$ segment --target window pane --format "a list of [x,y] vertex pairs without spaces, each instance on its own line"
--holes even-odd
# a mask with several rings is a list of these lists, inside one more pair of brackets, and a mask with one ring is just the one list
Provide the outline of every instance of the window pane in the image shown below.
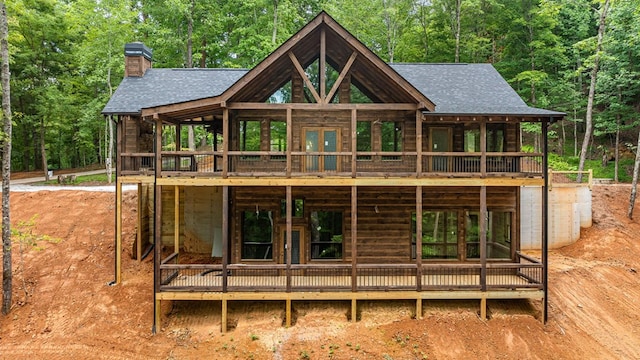
[[[458,257],[457,245],[458,229],[457,212],[427,211],[423,211],[422,242],[422,257],[425,259],[454,259]],[[412,220],[413,238],[412,245],[412,257],[415,258],[416,236],[416,220],[415,213],[412,213]]]
[[[487,235],[487,258],[498,259],[507,259],[511,257],[511,212],[500,212],[488,211],[488,220],[486,228]],[[480,258],[479,212],[468,212],[466,218],[466,236],[467,258],[474,259]]]
[[356,130],[357,134],[357,151],[370,152],[371,150],[371,122],[365,121],[358,121]]
[[286,151],[286,144],[287,146],[286,139],[287,135],[286,122],[278,121],[270,121],[270,151],[279,151],[283,152]]
[[342,226],[342,212],[326,211],[313,211],[310,213],[311,233],[311,259],[342,259],[342,245],[343,241]]
[[467,129],[464,133],[464,152],[480,152],[480,133],[479,129]]
[[381,124],[382,139],[381,150],[388,152],[397,152],[402,151],[402,124],[399,122],[394,122],[386,121]]
[[273,258],[272,251],[272,215],[271,211],[244,211],[242,219],[242,259],[266,259],[270,260]]
[[260,121],[240,121],[240,151],[260,151]]
[[[304,200],[302,199],[293,199],[292,210],[292,217],[296,218],[300,218],[304,216]],[[281,216],[282,218],[286,218],[286,200],[282,199],[284,200],[281,200]]]

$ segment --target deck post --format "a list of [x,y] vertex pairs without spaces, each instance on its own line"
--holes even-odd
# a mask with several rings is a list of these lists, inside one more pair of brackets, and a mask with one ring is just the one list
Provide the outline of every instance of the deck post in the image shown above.
[[357,301],[355,297],[354,296],[351,300],[351,321],[354,323],[358,322],[357,321]]
[[174,188],[174,252],[177,253],[179,252],[180,228],[180,215],[179,210],[180,206],[179,203],[180,199],[179,192],[179,187],[177,184]]
[[222,186],[223,193],[222,194],[223,198],[222,203],[222,292],[225,293],[227,292],[228,279],[227,267],[229,260],[229,228],[228,230],[229,222],[229,186]]
[[422,251],[423,215],[422,211],[423,203],[423,190],[422,186],[417,186],[416,189],[416,246],[415,252],[416,262],[416,291],[421,291],[422,287]]
[[[122,253],[122,184],[119,182],[117,182],[116,187],[116,245],[115,254],[116,272],[116,276],[115,283],[120,285],[121,281],[121,275]],[[138,253],[138,259],[140,259],[140,253]]]
[[291,318],[292,306],[290,297],[287,297],[285,301],[286,310],[285,311],[285,326],[288,328],[290,328],[292,323]]
[[484,178],[486,177],[487,167],[487,139],[486,122],[481,120],[480,125],[480,144],[481,158],[480,165],[481,177]]
[[221,333],[224,333],[223,334],[227,332],[228,316],[228,305],[227,300],[228,299],[224,298],[221,301]]
[[357,292],[357,187],[352,185],[351,190],[351,266],[351,278],[352,292]]
[[286,186],[286,247],[286,292],[289,293],[291,292],[291,270],[292,248],[291,244],[292,242],[292,186]]
[[423,318],[422,313],[422,298],[420,297],[419,296],[416,300],[416,314],[415,318],[418,320],[420,320]]
[[[292,110],[289,106],[286,110],[286,130],[287,144],[293,144],[292,120]],[[291,179],[292,167],[292,154],[291,156],[292,146],[288,145],[286,149],[286,177]]]
[[[546,324],[548,319],[548,188],[549,184],[548,173],[548,124],[546,121],[542,121],[543,155],[543,176],[544,180],[542,202],[542,242],[543,282],[543,293],[542,316],[543,324]],[[550,117],[549,122],[553,121]]]
[[141,226],[143,218],[143,186],[140,182],[137,185],[137,220],[136,239],[137,239],[136,243],[136,247],[137,261],[140,262],[142,261],[142,230]]
[[156,298],[154,302],[154,321],[153,332],[154,334],[158,331],[157,330],[161,329],[161,299]]
[[357,172],[357,110],[352,108],[351,113],[351,174],[352,178],[356,178]]
[[421,110],[416,110],[416,149],[417,153],[416,160],[416,176],[419,177],[422,175],[422,162],[423,144],[422,114]]
[[480,254],[481,270],[480,279],[481,291],[486,292],[487,288],[487,233],[486,235],[488,215],[487,210],[487,190],[486,186],[481,186],[480,191],[480,212],[479,221],[480,243]]
[[230,143],[229,132],[229,109],[225,107],[223,110],[223,159],[222,178],[228,178],[229,162],[229,155],[228,155]]
[[487,299],[484,295],[480,300],[480,317],[482,320],[486,320],[487,318]]

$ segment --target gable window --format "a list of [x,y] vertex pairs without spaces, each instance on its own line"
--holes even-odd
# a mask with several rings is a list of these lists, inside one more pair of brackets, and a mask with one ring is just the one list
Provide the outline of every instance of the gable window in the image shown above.
[[242,214],[242,255],[242,259],[265,260],[273,260],[273,220],[271,211],[258,211],[244,211]]
[[[381,152],[402,152],[403,148],[403,131],[401,122],[393,121],[383,121],[381,124]],[[382,159],[385,160],[401,160],[401,156],[397,155],[390,155],[388,156],[383,156]]]
[[[357,152],[372,152],[371,141],[371,122],[367,121],[358,121],[356,127],[356,135],[357,137],[356,142]],[[357,155],[357,160],[371,160],[371,155]]]
[[310,214],[311,236],[310,247],[311,245],[311,259],[342,259],[343,232],[342,223],[343,216],[341,211],[312,211]]
[[[449,211],[423,211],[422,218],[422,259],[458,259],[458,213]],[[412,213],[412,258],[416,258],[416,213]]]

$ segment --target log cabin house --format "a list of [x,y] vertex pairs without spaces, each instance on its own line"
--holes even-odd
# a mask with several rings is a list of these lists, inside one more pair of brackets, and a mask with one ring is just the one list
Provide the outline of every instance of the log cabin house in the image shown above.
[[[534,299],[542,301],[542,318],[546,320],[546,250],[547,125],[562,118],[563,113],[528,107],[490,64],[387,64],[327,14],[322,12],[252,69],[152,69],[152,51],[139,42],[125,45],[126,76],[102,112],[117,123],[116,279],[119,283],[122,246],[122,185],[138,183],[137,259],[149,243],[154,246],[154,331],[160,320],[161,300],[214,300],[222,302],[222,332],[227,331],[227,303],[236,300],[284,300],[286,323],[290,326],[292,302],[300,300],[350,300],[351,318],[355,322],[358,300],[415,299],[417,317],[421,316],[423,299],[478,299],[481,318],[486,316],[486,299]],[[543,229],[539,257],[523,254],[520,247],[520,190],[524,185],[541,188]],[[544,141],[542,154],[521,151],[521,123],[540,123]],[[195,145],[189,148],[188,133],[192,133]]]

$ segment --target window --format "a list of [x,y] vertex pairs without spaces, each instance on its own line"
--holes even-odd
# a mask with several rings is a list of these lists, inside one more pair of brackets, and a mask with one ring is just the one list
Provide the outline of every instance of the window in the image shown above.
[[[434,211],[423,211],[422,217],[422,259],[458,259],[458,247],[457,243],[458,239],[458,216],[457,212]],[[416,258],[416,213],[412,213],[412,257]]]
[[[293,199],[292,210],[292,217],[295,218],[302,218],[304,215],[304,200],[302,199]],[[281,203],[281,216],[282,218],[286,218],[286,200],[282,198]]]
[[[487,152],[503,152],[505,147],[504,124],[486,124],[487,138]],[[466,128],[464,132],[464,152],[481,152],[480,143],[481,142],[480,135],[480,130],[478,125],[470,128]]]
[[[381,122],[381,152],[401,152],[403,148],[402,140],[403,140],[402,126],[402,122],[386,121]],[[395,155],[393,156],[383,156],[382,159],[385,160],[401,160],[400,156]]]
[[[239,138],[240,151],[261,151],[260,147],[261,141],[260,137],[261,129],[261,125],[259,121],[245,121],[240,121]],[[242,159],[245,160],[259,160],[259,156],[255,155],[249,156],[243,156]]]
[[311,235],[311,259],[342,259],[342,254],[343,233],[342,226],[342,212],[334,211],[313,211],[310,213]]
[[271,211],[244,211],[242,217],[242,259],[273,260],[273,238],[272,234],[273,222]]
[[[494,259],[507,259],[511,258],[511,225],[512,213],[508,212],[488,211],[486,231],[487,235],[487,258]],[[466,217],[466,257],[472,259],[480,259],[480,237],[479,224],[480,212],[467,212]]]
[[[271,120],[270,123],[270,151],[285,152],[287,149],[287,131],[286,122],[280,121],[275,121]],[[270,160],[286,161],[286,155],[272,155]]]
[[[356,127],[356,134],[357,138],[356,149],[357,152],[371,152],[371,122],[367,121],[358,121]],[[371,155],[358,155],[356,160],[371,160]]]

